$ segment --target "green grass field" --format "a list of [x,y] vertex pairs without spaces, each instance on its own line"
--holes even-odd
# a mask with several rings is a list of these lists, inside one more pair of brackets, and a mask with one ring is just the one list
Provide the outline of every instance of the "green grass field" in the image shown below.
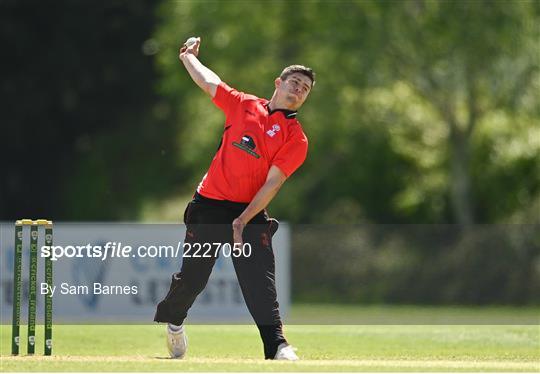
[[[301,371],[444,371],[448,372],[465,371],[515,371],[540,372],[540,329],[539,325],[299,325],[293,324],[285,327],[288,340],[296,347],[302,360],[294,363],[266,361],[262,359],[262,350],[256,327],[249,325],[188,325],[189,346],[188,355],[185,360],[172,360],[168,358],[165,342],[164,327],[157,325],[58,325],[54,327],[54,356],[10,357],[10,326],[3,325],[0,336],[1,371],[220,371],[276,371],[280,372]],[[481,314],[488,317],[508,315],[535,316],[538,310],[484,309]],[[387,317],[399,319],[403,312],[400,308],[384,308]],[[301,306],[292,311],[292,321],[302,314],[310,315]],[[429,308],[410,308],[408,312],[422,316]],[[449,310],[432,308],[429,315],[441,315]],[[352,309],[344,306],[342,315],[353,318]],[[327,315],[339,316],[339,309],[331,307]],[[42,352],[42,327],[38,339],[38,352]],[[356,308],[359,316],[365,314],[365,309]],[[478,311],[471,309],[469,315],[478,316]],[[467,310],[460,309],[459,315],[466,315]],[[27,344],[23,344],[20,351],[25,352]],[[21,337],[27,332],[23,328]]]

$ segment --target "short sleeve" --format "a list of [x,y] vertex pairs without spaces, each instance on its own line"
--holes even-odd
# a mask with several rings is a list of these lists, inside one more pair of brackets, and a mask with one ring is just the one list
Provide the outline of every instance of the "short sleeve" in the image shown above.
[[306,158],[308,147],[308,140],[304,133],[300,131],[297,135],[296,133],[293,138],[285,143],[279,150],[274,157],[271,164],[277,166],[288,178],[302,165]]
[[224,82],[220,82],[216,90],[216,94],[212,100],[215,105],[223,111],[226,116],[238,105],[241,103],[244,98],[245,94],[234,89],[229,86]]

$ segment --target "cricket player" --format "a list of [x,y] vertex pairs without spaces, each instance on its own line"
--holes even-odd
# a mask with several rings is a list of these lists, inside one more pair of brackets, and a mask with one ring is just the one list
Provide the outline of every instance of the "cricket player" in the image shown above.
[[[186,243],[233,243],[237,245],[250,244],[252,248],[251,255],[231,256],[242,293],[249,311],[256,323],[264,346],[265,359],[298,360],[295,350],[284,337],[275,287],[275,261],[272,246],[272,236],[277,229],[277,221],[268,217],[265,209],[286,180],[305,161],[309,142],[296,118],[297,112],[308,96],[315,82],[315,74],[311,69],[300,65],[293,65],[286,68],[274,82],[275,90],[270,100],[264,99],[235,90],[222,81],[216,74],[201,63],[198,58],[201,39],[197,38],[191,43],[186,42],[180,49],[179,57],[194,82],[211,97],[214,104],[225,113],[225,121],[221,143],[206,174],[202,179],[191,202],[187,206],[184,216],[186,227]],[[196,298],[206,285],[217,257],[184,257],[180,273],[173,274],[170,289],[164,300],[158,304],[154,321],[167,323],[167,345],[172,358],[183,358],[187,349],[187,339],[183,324],[189,310]]]

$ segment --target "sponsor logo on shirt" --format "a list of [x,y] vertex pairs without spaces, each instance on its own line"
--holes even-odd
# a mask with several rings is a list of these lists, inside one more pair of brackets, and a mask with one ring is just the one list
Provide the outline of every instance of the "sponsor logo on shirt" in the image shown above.
[[274,137],[276,134],[276,133],[280,131],[280,126],[278,124],[274,124],[271,129],[266,132],[270,137]]
[[255,143],[252,137],[248,135],[243,135],[241,140],[239,144],[239,142],[233,142],[232,144],[238,148],[244,151],[258,159],[261,156],[254,151],[256,147]]

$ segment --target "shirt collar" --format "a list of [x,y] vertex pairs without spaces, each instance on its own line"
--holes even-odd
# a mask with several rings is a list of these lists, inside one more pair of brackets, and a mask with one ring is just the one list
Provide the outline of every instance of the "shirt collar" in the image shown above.
[[297,111],[284,109],[275,109],[271,111],[269,107],[269,102],[267,102],[265,106],[266,106],[267,110],[268,110],[269,116],[276,112],[282,112],[286,119],[292,119],[296,118],[297,114]]

